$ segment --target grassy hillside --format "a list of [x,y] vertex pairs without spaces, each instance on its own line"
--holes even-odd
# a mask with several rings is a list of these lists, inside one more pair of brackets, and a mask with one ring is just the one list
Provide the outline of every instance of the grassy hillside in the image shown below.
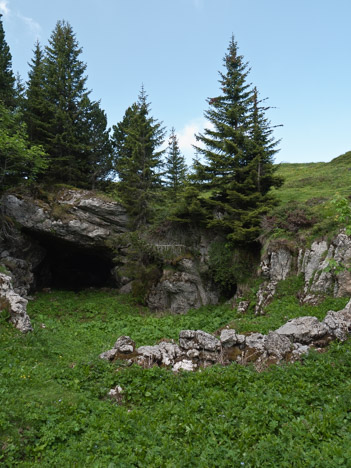
[[277,172],[278,175],[282,176],[285,181],[282,187],[275,191],[280,201],[284,204],[291,202],[305,203],[310,202],[315,203],[317,199],[324,200],[331,199],[337,192],[346,197],[351,195],[351,151],[334,159],[328,163],[307,163],[289,164],[285,163],[280,165]]

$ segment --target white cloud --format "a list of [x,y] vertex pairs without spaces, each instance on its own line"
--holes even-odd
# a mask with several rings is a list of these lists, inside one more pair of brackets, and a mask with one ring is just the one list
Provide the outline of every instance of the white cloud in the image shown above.
[[39,39],[41,30],[41,26],[36,21],[29,17],[24,16],[18,13],[18,17],[27,25],[33,35],[38,39]]
[[213,126],[204,118],[198,118],[194,119],[185,125],[181,130],[177,132],[177,136],[179,144],[179,148],[186,158],[189,165],[192,163],[192,160],[195,155],[195,150],[192,145],[200,146],[196,140],[195,135],[203,132],[204,128],[210,128]]
[[0,13],[4,15],[5,16],[9,15],[10,11],[9,7],[8,6],[8,1],[6,0],[0,0]]

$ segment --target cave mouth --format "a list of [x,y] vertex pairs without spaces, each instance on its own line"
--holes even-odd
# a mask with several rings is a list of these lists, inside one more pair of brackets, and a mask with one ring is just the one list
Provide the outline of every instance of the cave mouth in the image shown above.
[[31,232],[31,237],[34,238],[45,251],[45,257],[34,270],[35,284],[34,289],[39,290],[50,287],[50,288],[77,291],[89,288],[116,287],[116,282],[114,281],[112,273],[113,265],[112,259],[105,250],[93,248],[84,248],[71,243],[53,238],[49,236],[34,236]]

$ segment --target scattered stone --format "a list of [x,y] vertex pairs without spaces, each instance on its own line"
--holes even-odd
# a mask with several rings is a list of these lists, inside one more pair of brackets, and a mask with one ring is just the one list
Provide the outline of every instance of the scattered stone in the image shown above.
[[121,404],[123,400],[123,390],[121,386],[117,385],[115,386],[117,387],[112,388],[108,393],[109,398],[116,401],[117,403]]
[[268,355],[277,357],[279,361],[283,359],[292,349],[292,344],[289,338],[276,332],[270,331],[267,336],[265,342],[265,348],[268,354]]

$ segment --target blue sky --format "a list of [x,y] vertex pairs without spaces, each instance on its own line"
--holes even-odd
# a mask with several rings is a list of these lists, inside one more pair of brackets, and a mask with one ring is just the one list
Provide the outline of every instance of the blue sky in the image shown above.
[[90,0],[0,0],[0,5],[6,36],[13,58],[13,68],[25,81],[36,38],[45,46],[58,20],[65,19],[70,23],[83,50],[82,59],[87,63],[88,85],[94,99],[100,99],[111,126],[121,120],[127,107],[134,102],[143,83],[151,103],[152,115],[169,129],[175,126],[182,150],[190,162],[192,158],[193,135],[207,125],[202,114],[207,107],[206,98],[218,95],[218,71],[222,70],[222,60],[233,33],[238,44],[239,50],[251,67],[250,80],[275,108],[268,113],[273,124],[284,124],[274,132],[277,139],[281,138],[280,151],[276,158],[277,162],[308,162],[327,161],[351,149],[351,36],[350,32],[351,0]]

